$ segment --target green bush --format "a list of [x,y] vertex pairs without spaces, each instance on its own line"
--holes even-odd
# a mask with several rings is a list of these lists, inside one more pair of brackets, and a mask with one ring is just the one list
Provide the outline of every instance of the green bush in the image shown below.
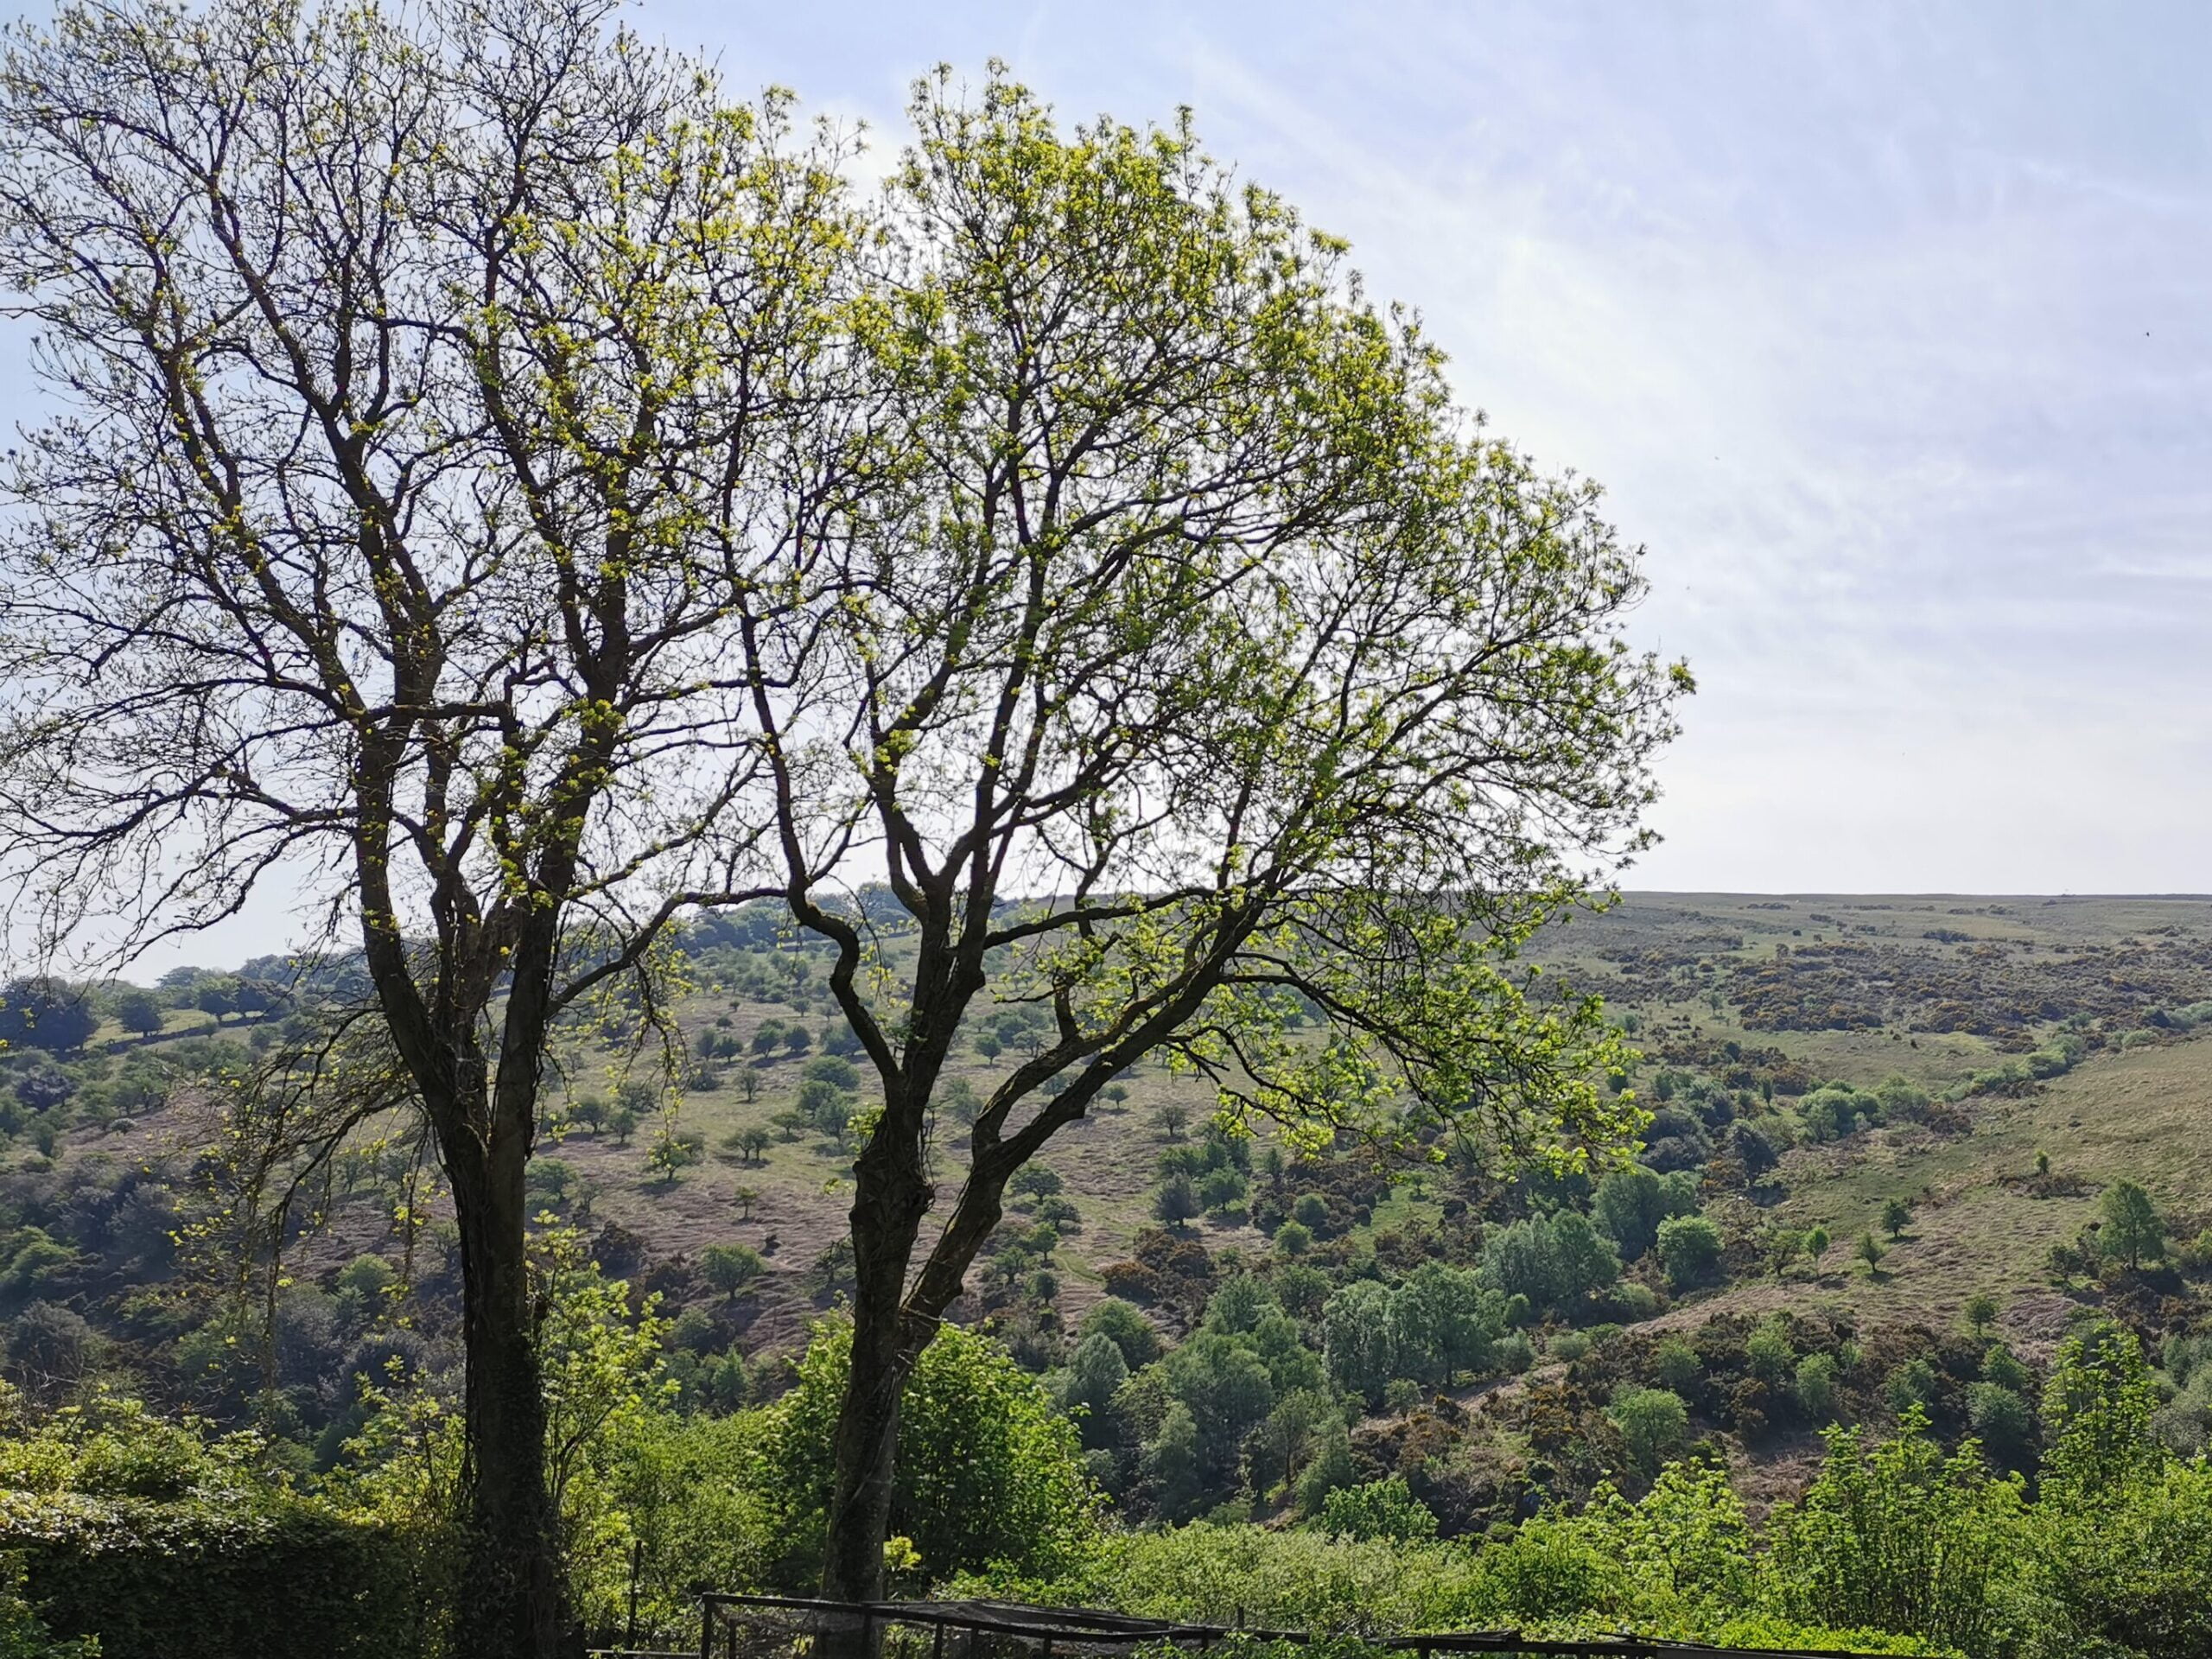
[[1669,1332],[1653,1347],[1650,1373],[1660,1386],[1687,1396],[1703,1379],[1703,1363],[1691,1343],[1681,1335]]
[[1869,1451],[1857,1428],[1827,1430],[1828,1452],[1821,1474],[1797,1503],[1783,1508],[1773,1519],[1770,1572],[1779,1611],[1806,1622],[1871,1628],[1911,1635],[1974,1656],[2007,1650],[2011,1581],[2026,1558],[2027,1535],[2018,1482],[1993,1480],[1972,1441],[1948,1459],[1928,1433],[1925,1413],[1913,1406],[1893,1439]]
[[[1001,1346],[949,1325],[925,1349],[906,1388],[893,1508],[892,1532],[912,1540],[925,1582],[1001,1561],[1013,1571],[1042,1576],[1059,1571],[1081,1554],[1096,1530],[1097,1503],[1075,1431],[1035,1380],[1018,1369]],[[831,1437],[849,1363],[851,1326],[840,1319],[819,1323],[798,1368],[798,1386],[766,1411],[753,1484],[774,1510],[773,1534],[785,1547],[778,1574],[792,1587],[810,1588],[817,1573],[833,1469]]]
[[1836,1406],[1836,1377],[1838,1368],[1834,1357],[1825,1353],[1807,1354],[1796,1365],[1793,1383],[1798,1404],[1807,1417],[1817,1422],[1827,1421],[1834,1416]]
[[1671,1287],[1680,1291],[1706,1282],[1716,1274],[1722,1259],[1723,1240],[1719,1226],[1701,1214],[1671,1217],[1658,1226],[1656,1249]]
[[0,1554],[0,1659],[99,1659],[97,1637],[56,1638],[35,1609],[23,1598],[22,1562],[12,1554]]
[[1688,1436],[1688,1412],[1682,1399],[1670,1390],[1661,1389],[1634,1389],[1623,1391],[1610,1405],[1607,1414],[1619,1432],[1630,1458],[1647,1472],[1656,1473],[1669,1454],[1680,1449]]
[[419,1650],[423,1636],[406,1548],[390,1532],[306,1500],[238,1492],[165,1500],[96,1497],[79,1493],[0,1493],[0,1548],[22,1560],[27,1594],[51,1630],[62,1637],[98,1636],[102,1659],[235,1659],[243,1655],[296,1653],[386,1659]]
[[1319,1529],[1330,1535],[1360,1540],[1386,1540],[1399,1542],[1411,1542],[1434,1537],[1438,1524],[1436,1516],[1412,1495],[1403,1478],[1394,1476],[1386,1480],[1329,1491],[1319,1518]]

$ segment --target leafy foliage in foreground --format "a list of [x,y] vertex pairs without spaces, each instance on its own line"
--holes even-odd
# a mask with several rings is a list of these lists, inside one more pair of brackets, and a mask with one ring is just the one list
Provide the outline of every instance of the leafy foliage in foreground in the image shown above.
[[[1832,1428],[1823,1470],[1802,1497],[1755,1525],[1717,1462],[1682,1459],[1473,1541],[1438,1538],[1434,1516],[1400,1478],[1335,1484],[1301,1529],[1208,1522],[1138,1533],[1106,1526],[1075,1426],[995,1342],[950,1328],[907,1384],[908,1441],[887,1565],[899,1589],[1107,1605],[1157,1616],[1365,1639],[1409,1630],[1510,1627],[1556,1634],[1623,1630],[1731,1643],[2011,1659],[2212,1654],[2212,1465],[2177,1459],[2152,1433],[2158,1391],[2134,1338],[2111,1326],[2085,1328],[2061,1348],[2044,1395],[2041,1491],[1990,1471],[1974,1441],[1947,1452],[1916,1403],[1888,1437]],[[372,1389],[373,1410],[340,1469],[317,1483],[286,1471],[278,1442],[162,1419],[112,1398],[29,1418],[11,1396],[0,1457],[0,1549],[23,1556],[29,1602],[63,1637],[97,1630],[111,1656],[254,1651],[270,1630],[330,1637],[315,1650],[400,1656],[449,1652],[438,1535],[454,1513],[460,1438],[451,1413],[431,1395]],[[833,1414],[844,1384],[850,1327],[824,1320],[781,1399],[722,1418],[686,1414],[664,1351],[657,1298],[634,1296],[558,1233],[540,1242],[543,1361],[560,1433],[547,1480],[560,1497],[568,1569],[595,1629],[620,1629],[635,1562],[643,1629],[681,1631],[695,1584],[804,1589],[822,1538]],[[1212,1335],[1251,1337],[1279,1314],[1248,1288],[1220,1298]],[[1119,1309],[1090,1333],[1099,1358],[1144,1358],[1153,1333]],[[1248,1349],[1254,1382],[1265,1378],[1265,1339]]]

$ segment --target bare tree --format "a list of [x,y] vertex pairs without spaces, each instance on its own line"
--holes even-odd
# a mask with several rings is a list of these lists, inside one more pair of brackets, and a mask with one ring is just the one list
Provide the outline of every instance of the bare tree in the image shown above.
[[31,948],[119,938],[117,956],[228,916],[274,877],[365,952],[378,1030],[410,1106],[425,1116],[456,1209],[464,1283],[470,1538],[459,1640],[473,1656],[546,1655],[575,1645],[542,1461],[545,1428],[524,1246],[524,1185],[550,1029],[566,1010],[648,964],[664,930],[689,906],[744,898],[755,686],[722,677],[730,661],[776,684],[788,666],[736,635],[804,601],[816,553],[808,518],[835,486],[804,460],[823,454],[823,333],[847,237],[832,156],[791,138],[780,105],[730,106],[708,75],[604,29],[613,0],[300,10],[226,0],[202,10],[128,0],[64,7],[49,27],[17,30],[0,75],[0,264],[40,333],[39,363],[61,412],[26,439],[8,486],[18,516],[0,553],[0,855]]
[[[1065,138],[1021,89],[995,77],[970,100],[940,77],[917,94],[918,144],[888,188],[880,264],[858,338],[874,380],[868,487],[833,542],[847,575],[810,639],[804,682],[779,675],[791,622],[745,627],[786,902],[798,922],[837,947],[830,987],[877,1072],[883,1105],[855,1160],[852,1365],[836,1435],[824,1591],[855,1599],[880,1593],[902,1386],[1001,1215],[1006,1180],[1136,1059],[1159,1051],[1217,1083],[1225,1112],[1269,1116],[1310,1145],[1349,1128],[1403,1145],[1433,1123],[1491,1150],[1575,1152],[1631,1133],[1636,1112],[1592,1084],[1607,1046],[1592,1002],[1541,995],[1516,949],[1637,846],[1650,759],[1688,675],[1625,647],[1619,629],[1643,583],[1583,485],[1548,480],[1452,408],[1436,355],[1408,319],[1366,306],[1337,245],[1205,162],[1187,130],[1141,133],[1105,123]],[[1039,1040],[982,1105],[957,1194],[931,1231],[931,1103],[963,1020],[984,995],[1048,1011]],[[897,953],[877,949],[879,927],[909,935]],[[856,896],[885,887],[900,918]]]

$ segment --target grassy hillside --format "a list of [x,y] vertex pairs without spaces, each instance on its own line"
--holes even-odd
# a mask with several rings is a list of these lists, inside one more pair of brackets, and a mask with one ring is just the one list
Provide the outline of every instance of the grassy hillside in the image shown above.
[[[1206,1090],[1148,1062],[1048,1149],[1049,1179],[1018,1200],[957,1310],[1063,1391],[1086,1315],[1110,1293],[1135,1301],[1170,1349],[1224,1319],[1214,1293],[1248,1274],[1303,1354],[1270,1351],[1263,1424],[1235,1419],[1174,1492],[1159,1462],[1170,1397],[1205,1403],[1205,1375],[1142,1367],[1085,1428],[1100,1477],[1134,1516],[1222,1512],[1287,1520],[1318,1499],[1298,1481],[1328,1452],[1332,1413],[1350,1412],[1348,1478],[1402,1473],[1451,1531],[1480,1528],[1631,1464],[1615,1409],[1623,1391],[1662,1384],[1688,1411],[1675,1442],[1724,1455],[1754,1495],[1778,1493],[1808,1471],[1821,1422],[1886,1418],[1916,1389],[1948,1434],[1966,1433],[1992,1341],[2035,1368],[2085,1310],[2118,1313],[2157,1351],[2201,1319],[2212,1261],[2195,1243],[2211,1215],[2212,900],[1636,894],[1541,941],[1548,969],[1599,992],[1643,1058],[1616,1082],[1656,1113],[1643,1158],[1714,1230],[1711,1268],[1682,1274],[1657,1250],[1624,1245],[1593,1289],[1511,1313],[1465,1359],[1348,1382],[1339,1300],[1369,1281],[1395,1294],[1424,1262],[1448,1264],[1497,1320],[1509,1237],[1564,1212],[1599,1214],[1593,1179],[1531,1183],[1456,1164],[1386,1172],[1350,1146],[1317,1166],[1208,1135]],[[110,1019],[76,1054],[11,1053],[0,1096],[0,1310],[16,1320],[10,1370],[49,1395],[98,1374],[229,1417],[279,1415],[326,1462],[357,1417],[355,1376],[400,1357],[426,1376],[451,1373],[454,1262],[434,1188],[415,1188],[404,1118],[365,1128],[303,1203],[273,1351],[222,1297],[220,1266],[164,1242],[208,1206],[209,1101],[296,1019],[259,963],[238,1010],[211,976],[168,984],[161,1029],[133,1036]],[[569,1033],[534,1178],[544,1212],[589,1236],[602,1262],[679,1315],[680,1374],[707,1408],[774,1393],[811,1319],[839,1296],[853,1114],[864,1114],[868,1083],[823,983],[825,956],[764,929],[728,928],[697,938],[665,1048],[616,1020]],[[959,1095],[986,1095],[1023,1052],[1022,1012],[996,1007],[974,1020],[941,1099],[938,1171],[948,1191],[965,1163]],[[2096,1247],[2101,1197],[2123,1179],[2146,1188],[2173,1246],[2129,1268]],[[1179,1164],[1206,1212],[1163,1227],[1158,1196]],[[394,1320],[363,1290],[397,1274],[417,1293]],[[1810,1359],[1836,1372],[1817,1402],[1789,1369]],[[1993,1297],[1993,1326],[1968,1340],[1969,1300]],[[2190,1396],[2173,1415],[2183,1438],[2212,1420]],[[1815,1228],[1829,1241],[1816,1260],[1797,1249]],[[1872,1268],[1855,1252],[1868,1233],[1883,1247]]]

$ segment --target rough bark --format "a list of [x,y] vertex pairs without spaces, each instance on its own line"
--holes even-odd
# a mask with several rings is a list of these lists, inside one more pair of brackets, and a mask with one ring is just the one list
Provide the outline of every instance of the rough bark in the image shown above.
[[544,1414],[524,1249],[524,1151],[510,1139],[495,1141],[487,1157],[465,1152],[448,1164],[476,1164],[473,1172],[454,1174],[461,1254],[467,1372],[466,1422],[472,1458],[467,1483],[467,1551],[456,1618],[456,1650],[466,1654],[550,1659],[582,1654],[582,1633],[573,1617],[557,1552],[556,1522],[543,1471]]
[[858,1162],[852,1220],[855,1274],[852,1363],[834,1440],[835,1473],[822,1588],[829,1599],[861,1601],[882,1599],[883,1547],[889,1532],[901,1398],[905,1383],[934,1329],[934,1320],[905,1306],[905,1272],[931,1195],[914,1144],[902,1137],[893,1145],[878,1135]]

